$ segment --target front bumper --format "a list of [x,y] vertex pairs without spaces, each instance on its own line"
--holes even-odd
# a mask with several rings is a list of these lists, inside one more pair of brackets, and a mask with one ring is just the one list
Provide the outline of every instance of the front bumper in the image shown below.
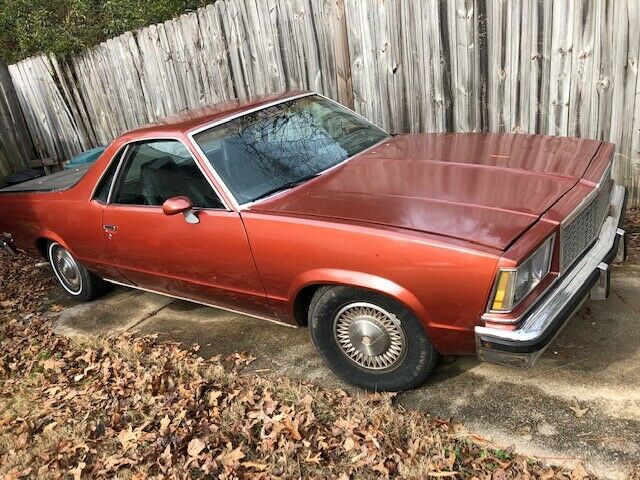
[[611,213],[605,220],[595,243],[571,270],[558,279],[557,283],[526,313],[515,330],[481,326],[475,326],[476,352],[480,360],[496,363],[517,366],[529,366],[533,364],[573,315],[591,295],[595,299],[603,299],[608,295],[609,279],[608,264],[623,261],[626,255],[624,232],[620,227],[626,205],[626,189],[622,186],[614,186],[611,198]]

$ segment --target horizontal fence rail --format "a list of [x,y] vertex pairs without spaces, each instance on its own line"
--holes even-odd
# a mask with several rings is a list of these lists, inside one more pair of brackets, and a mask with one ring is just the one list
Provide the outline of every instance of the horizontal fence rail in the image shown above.
[[635,0],[422,0],[220,0],[206,8],[113,39],[65,60],[42,55],[8,67],[33,140],[40,155],[68,158],[86,148],[106,144],[125,131],[170,114],[229,99],[276,91],[304,89],[316,90],[352,108],[392,132],[491,131],[575,136],[606,140],[616,144],[616,178],[631,188],[630,202],[640,204],[640,87],[637,68],[640,55],[640,3]]

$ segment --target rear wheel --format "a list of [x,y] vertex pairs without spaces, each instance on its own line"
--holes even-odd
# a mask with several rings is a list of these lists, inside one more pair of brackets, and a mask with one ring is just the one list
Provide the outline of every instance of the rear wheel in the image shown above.
[[312,340],[331,369],[346,382],[371,390],[398,391],[414,388],[427,380],[436,366],[438,355],[417,318],[403,305],[385,296],[369,291],[340,286],[322,287],[312,299],[309,310],[309,326]]
[[108,284],[103,280],[94,274],[90,272],[71,255],[66,249],[56,242],[51,242],[47,248],[48,258],[56,278],[69,295],[80,301],[87,301],[92,300],[98,297],[108,290]]

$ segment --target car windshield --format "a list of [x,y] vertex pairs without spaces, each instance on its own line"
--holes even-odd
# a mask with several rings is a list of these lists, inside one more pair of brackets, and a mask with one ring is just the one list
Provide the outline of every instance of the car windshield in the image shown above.
[[237,118],[194,135],[194,139],[218,174],[222,179],[240,204],[251,202],[297,185],[340,163],[388,137],[387,133],[351,111],[320,96],[307,96],[278,104]]

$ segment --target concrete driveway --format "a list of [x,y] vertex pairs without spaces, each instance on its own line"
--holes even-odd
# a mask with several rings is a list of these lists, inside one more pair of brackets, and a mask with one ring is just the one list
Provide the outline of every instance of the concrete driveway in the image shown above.
[[[473,358],[448,359],[431,382],[420,389],[398,395],[397,402],[405,408],[422,410],[430,414],[461,421],[467,432],[479,435],[507,447],[513,445],[522,453],[546,458],[555,463],[582,461],[592,469],[609,477],[624,477],[630,466],[640,460],[640,266],[629,265],[615,268],[611,298],[604,302],[588,302],[534,367],[526,370],[479,363]],[[71,306],[61,314],[56,325],[59,332],[70,335],[109,335],[132,329],[145,334],[159,334],[159,338],[202,346],[200,352],[204,357],[245,351],[258,358],[249,367],[264,374],[286,375],[326,386],[338,386],[349,389],[331,374],[315,352],[305,329],[294,329],[223,311],[133,290],[117,289],[105,298],[88,304]]]

